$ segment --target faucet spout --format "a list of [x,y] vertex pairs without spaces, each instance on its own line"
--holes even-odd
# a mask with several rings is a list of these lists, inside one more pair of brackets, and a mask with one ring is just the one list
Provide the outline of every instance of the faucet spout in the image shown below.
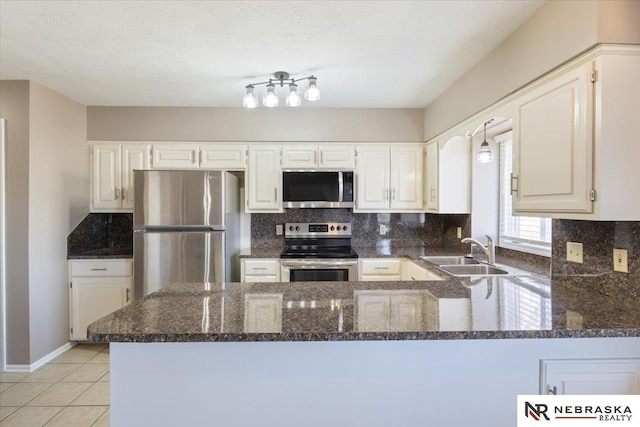
[[465,238],[460,241],[463,243],[470,243],[471,245],[475,245],[481,249],[487,257],[489,264],[495,264],[495,247],[493,239],[488,235],[486,235],[488,241],[487,246],[483,245],[482,243],[477,240],[470,238]]

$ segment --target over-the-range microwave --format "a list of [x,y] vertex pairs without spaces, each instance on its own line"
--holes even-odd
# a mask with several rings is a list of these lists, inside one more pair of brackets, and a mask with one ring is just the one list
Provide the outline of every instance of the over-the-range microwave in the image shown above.
[[285,170],[283,174],[283,208],[350,208],[354,206],[354,171],[325,171],[315,170],[311,171]]

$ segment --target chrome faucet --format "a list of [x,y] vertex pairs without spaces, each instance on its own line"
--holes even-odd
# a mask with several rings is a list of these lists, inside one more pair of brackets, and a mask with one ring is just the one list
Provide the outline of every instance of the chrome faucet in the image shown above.
[[487,257],[489,264],[495,264],[495,248],[493,239],[488,235],[486,235],[488,242],[487,246],[485,246],[477,240],[470,238],[465,238],[461,240],[461,243],[469,243],[478,247],[482,250]]

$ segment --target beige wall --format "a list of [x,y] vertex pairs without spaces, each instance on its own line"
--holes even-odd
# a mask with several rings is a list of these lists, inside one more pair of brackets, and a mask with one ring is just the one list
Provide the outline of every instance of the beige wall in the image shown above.
[[66,237],[89,212],[89,153],[86,141],[86,106],[49,89],[32,82],[30,86],[29,193],[29,231],[30,299],[29,304],[30,326],[30,358],[31,364],[68,342],[68,272],[66,258]]
[[28,217],[29,133],[29,81],[0,81],[0,116],[6,120],[6,256],[6,327],[7,333],[6,340],[7,364],[26,364],[29,360],[29,274],[28,251]]
[[640,44],[640,0],[608,0],[598,2],[598,42],[605,43]]
[[272,110],[264,108],[249,110],[241,108],[152,107],[88,107],[88,140],[222,141],[352,141],[356,142],[401,141],[412,142],[423,141],[423,109],[288,109],[283,107]]

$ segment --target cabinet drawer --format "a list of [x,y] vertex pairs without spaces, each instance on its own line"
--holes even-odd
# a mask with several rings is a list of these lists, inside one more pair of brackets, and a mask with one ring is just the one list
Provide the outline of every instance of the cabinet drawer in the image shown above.
[[400,275],[401,265],[401,259],[362,259],[361,262],[361,274],[364,275]]
[[71,261],[71,276],[74,277],[85,276],[132,276],[132,260],[120,260],[77,260]]
[[278,260],[270,259],[252,259],[243,261],[244,269],[243,271],[245,275],[250,276],[277,276],[278,270]]

